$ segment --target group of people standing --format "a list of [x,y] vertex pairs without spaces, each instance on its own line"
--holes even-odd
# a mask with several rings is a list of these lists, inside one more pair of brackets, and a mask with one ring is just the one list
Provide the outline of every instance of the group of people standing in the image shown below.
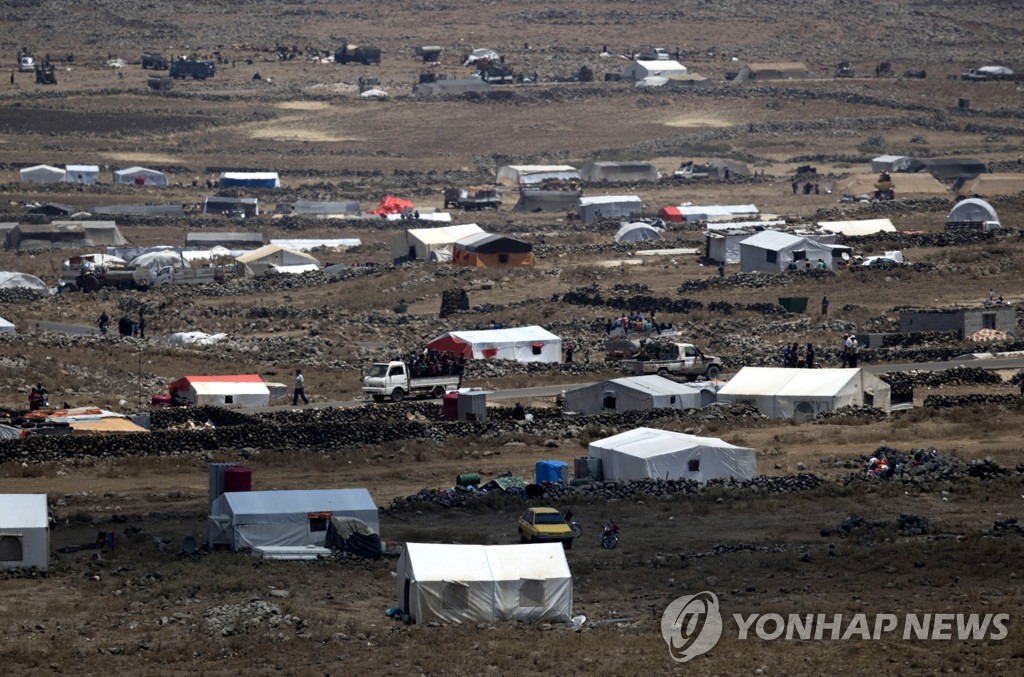
[[856,337],[849,334],[844,334],[841,356],[842,368],[857,368],[859,361],[860,346]]
[[[124,336],[130,336],[145,339],[145,321],[144,314],[140,311],[138,321],[133,320],[130,316],[126,314],[121,317],[118,322],[118,327],[119,335]],[[110,319],[105,310],[98,319],[98,324],[99,330],[102,335],[106,335],[109,331]]]
[[794,343],[785,345],[783,352],[783,367],[790,368],[816,368],[815,353],[814,348],[812,343],[807,343],[805,349],[801,349],[798,343]]

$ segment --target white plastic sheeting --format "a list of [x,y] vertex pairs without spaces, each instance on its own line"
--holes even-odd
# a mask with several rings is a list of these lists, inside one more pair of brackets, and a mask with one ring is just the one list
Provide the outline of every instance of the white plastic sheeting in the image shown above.
[[175,347],[187,347],[195,345],[202,346],[206,346],[213,345],[228,338],[226,333],[209,334],[199,331],[193,331],[191,332],[180,332],[171,334],[167,339],[168,344]]
[[485,623],[505,621],[540,622],[570,622],[572,615],[572,579],[562,545],[555,543],[492,546],[407,543],[397,566],[397,594],[400,608],[416,622]]
[[747,480],[753,478],[756,472],[755,453],[753,449],[734,446],[716,438],[701,437],[663,430],[642,427],[589,443],[589,456],[601,460],[603,476],[606,480],[619,481],[649,479],[672,480],[685,479],[703,482],[714,479],[728,479]]
[[0,289],[11,289],[18,288],[35,290],[41,292],[48,292],[50,288],[38,277],[25,273],[5,271],[0,271]]

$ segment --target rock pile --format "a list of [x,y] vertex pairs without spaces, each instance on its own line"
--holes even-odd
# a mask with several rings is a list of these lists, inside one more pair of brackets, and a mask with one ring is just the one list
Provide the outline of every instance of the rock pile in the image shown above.
[[470,307],[468,294],[465,289],[449,289],[442,292],[441,302],[439,316],[445,318],[455,313],[468,311]]
[[1021,405],[1021,399],[1017,396],[1011,395],[987,394],[976,393],[960,395],[928,395],[923,402],[926,408],[940,409],[974,407],[1018,409]]
[[279,606],[259,599],[255,599],[246,603],[211,607],[203,615],[208,634],[212,637],[229,637],[242,634],[270,634],[274,631],[282,632],[286,630],[300,636],[305,628],[305,622],[299,617],[289,614],[284,614]]

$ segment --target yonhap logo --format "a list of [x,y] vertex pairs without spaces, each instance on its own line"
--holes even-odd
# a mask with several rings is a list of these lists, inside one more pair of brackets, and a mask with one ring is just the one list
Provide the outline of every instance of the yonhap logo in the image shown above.
[[721,637],[723,624],[717,596],[708,590],[693,595],[679,597],[669,604],[662,616],[661,629],[664,640],[668,644],[670,656],[677,662],[685,662],[710,650],[715,646]]

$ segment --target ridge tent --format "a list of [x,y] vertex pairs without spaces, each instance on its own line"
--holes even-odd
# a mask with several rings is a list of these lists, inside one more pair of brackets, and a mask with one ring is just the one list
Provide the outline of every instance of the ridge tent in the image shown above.
[[705,245],[706,257],[712,261],[729,264],[737,264],[741,261],[740,243],[748,237],[767,228],[782,227],[786,225],[784,220],[773,220],[769,221],[753,221],[718,223],[706,223],[705,238]]
[[524,188],[520,192],[519,199],[512,211],[523,212],[545,212],[545,211],[566,213],[575,210],[582,192],[578,190],[549,190]]
[[923,167],[923,171],[931,175],[940,181],[951,181],[965,176],[972,178],[989,171],[988,166],[983,161],[969,158],[929,158],[918,161]]
[[47,224],[20,224],[7,232],[6,243],[7,248],[23,251],[41,249],[81,248],[94,246],[94,242],[88,237],[84,228],[80,223],[69,224],[51,223]]
[[590,224],[601,218],[626,219],[635,219],[640,217],[642,212],[642,202],[639,196],[608,196],[580,197],[577,206],[577,215],[583,224]]
[[773,230],[765,230],[748,237],[740,242],[740,258],[741,272],[767,272],[772,273],[784,271],[793,263],[801,265],[809,261],[814,267],[820,258],[828,270],[834,269],[833,248],[809,238]]
[[657,375],[619,378],[588,384],[565,392],[564,409],[586,416],[614,412],[667,408],[672,409],[699,409],[714,402],[714,393],[710,390],[677,382]]
[[366,489],[349,489],[256,491],[225,492],[215,499],[209,512],[208,527],[208,540],[211,545],[229,545],[233,550],[267,547],[301,547],[310,545],[321,546],[325,544],[329,523],[332,517],[348,517],[360,520],[378,534],[380,526],[377,507]]
[[413,260],[431,260],[435,252],[442,251],[450,252],[453,244],[460,239],[472,235],[485,232],[477,225],[473,224],[460,225],[429,228],[408,229],[398,234],[390,243],[390,251],[393,262],[400,259]]
[[502,235],[496,235],[482,232],[459,239],[452,245],[452,261],[453,265],[493,268],[534,266],[533,245],[522,240]]
[[95,246],[123,246],[129,243],[120,231],[115,221],[72,221],[54,220],[50,225],[56,227],[69,227],[80,226],[84,231],[87,239],[91,241]]
[[159,186],[164,187],[168,186],[168,179],[167,175],[159,171],[137,166],[124,169],[113,171],[113,183],[120,184],[154,186]]
[[735,78],[737,82],[749,81],[807,79],[813,78],[814,74],[809,70],[805,64],[798,62],[779,62],[773,63],[750,64],[741,68]]
[[99,167],[96,165],[66,165],[64,182],[85,185],[93,185],[99,183]]
[[169,384],[168,388],[171,393],[178,392],[193,406],[227,406],[236,405],[248,407],[260,407],[269,405],[270,394],[269,389],[258,374],[237,375],[185,376]]
[[[741,161],[719,158],[708,161],[707,165],[710,178],[721,180],[735,176],[749,176],[751,173],[747,164]],[[728,170],[728,176],[725,174]]]
[[397,590],[399,606],[413,622],[486,623],[505,621],[540,622],[570,622],[572,615],[572,578],[562,545],[558,543],[503,545],[470,545],[407,543],[397,565]]
[[818,221],[818,227],[827,232],[842,235],[846,237],[861,237],[883,232],[897,232],[890,219],[886,218],[876,219],[837,221]]
[[206,248],[217,246],[225,247],[231,249],[255,249],[264,245],[264,234],[260,232],[187,232],[185,239],[186,246]]
[[438,80],[428,83],[418,83],[413,86],[413,96],[428,98],[433,96],[458,95],[473,92],[489,91],[493,89],[493,85],[478,78],[470,78],[466,79],[458,79]]
[[521,327],[497,329],[447,332],[427,343],[427,348],[443,352],[450,352],[471,359],[505,359],[526,362],[561,363],[561,338],[538,326]]
[[990,174],[981,174],[974,178],[966,181],[957,187],[956,191],[958,195],[966,196],[979,195],[989,197],[994,197],[1024,192],[1024,174],[1016,173],[994,173]]
[[21,169],[19,173],[21,182],[36,184],[53,184],[65,182],[66,170],[47,165],[37,165],[30,167]]
[[584,164],[579,173],[582,181],[589,182],[627,182],[658,181],[659,175],[656,166],[649,162],[631,161],[615,162],[595,162]]
[[[939,180],[927,173],[896,173],[889,175],[897,197],[909,195],[948,195],[949,191]],[[873,195],[876,190],[875,184],[880,180],[877,174],[854,174],[837,182],[835,188],[840,195]]]
[[624,223],[617,232],[614,237],[615,242],[657,241],[662,239],[662,229],[656,227],[647,223],[642,222]]
[[0,494],[0,569],[35,568],[44,571],[49,569],[50,546],[49,518],[46,494]]
[[163,217],[179,217],[185,215],[185,210],[182,204],[149,205],[127,204],[119,204],[115,205],[104,205],[93,208],[92,213],[97,215],[116,216],[140,216]]
[[222,172],[217,179],[220,187],[278,188],[281,186],[278,172]]
[[509,165],[499,168],[496,175],[496,183],[508,186],[532,186],[550,179],[565,181],[580,181],[580,174],[576,168],[568,165]]
[[729,444],[717,438],[702,437],[657,429],[642,427],[589,443],[588,456],[600,460],[604,479],[610,481],[625,481],[649,479],[662,480],[676,480],[683,479],[705,482],[714,479],[750,480],[754,477],[756,466],[754,450]]
[[236,257],[236,261],[243,265],[248,273],[252,275],[259,275],[273,268],[285,266],[314,265],[319,267],[320,263],[318,259],[309,254],[279,245],[269,244]]
[[306,239],[271,239],[270,244],[284,247],[303,252],[307,252],[311,250],[320,248],[333,249],[345,249],[359,246],[362,241],[358,238],[308,238]]
[[655,76],[670,79],[674,76],[687,74],[689,69],[675,60],[635,60],[626,65],[623,69],[621,78],[625,80],[640,80],[644,78]]
[[886,411],[890,409],[890,387],[879,379],[860,368],[793,369],[789,368],[743,367],[718,393],[718,401],[731,404],[746,403],[754,405],[762,414],[774,418],[790,418],[799,421],[811,420],[820,413],[845,407],[867,405]]

